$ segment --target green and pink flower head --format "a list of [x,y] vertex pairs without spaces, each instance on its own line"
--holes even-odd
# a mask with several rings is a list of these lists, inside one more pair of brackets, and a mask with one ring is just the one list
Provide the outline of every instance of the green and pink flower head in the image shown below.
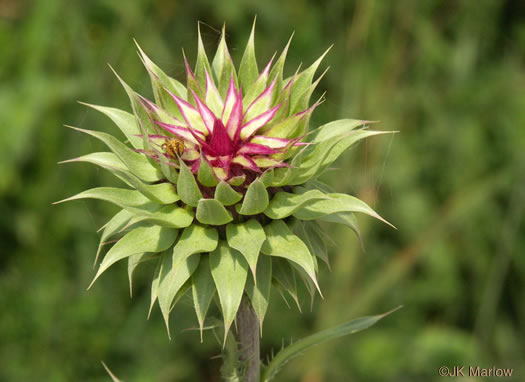
[[[237,77],[226,43],[220,43],[224,50],[223,56],[231,70],[221,74],[218,87],[212,75],[213,70],[205,59],[197,63],[197,70],[203,72],[203,80],[199,81],[184,56],[187,80],[187,91],[177,95],[176,89],[164,89],[171,99],[172,107],[176,107],[175,115],[159,112],[160,106],[140,96],[139,102],[149,111],[154,123],[162,129],[162,134],[151,134],[147,136],[151,146],[157,150],[138,150],[159,162],[163,160],[168,164],[178,168],[179,163],[174,153],[188,165],[193,173],[198,173],[202,161],[206,161],[217,180],[236,185],[248,184],[260,174],[269,169],[291,166],[284,159],[291,154],[293,148],[307,145],[304,141],[306,123],[300,123],[301,120],[307,120],[319,102],[308,108],[304,102],[294,105],[294,111],[290,107],[293,86],[299,74],[294,75],[283,84],[282,71],[288,45],[277,65],[272,68],[273,57],[257,77],[257,65],[253,58],[245,56],[248,61]],[[165,149],[172,139],[178,145],[180,152]],[[150,67],[150,75],[161,81],[154,69]],[[144,52],[140,50],[144,63],[150,62]],[[254,49],[250,44],[247,48],[248,55]],[[304,105],[304,110],[299,109]]]
[[[260,174],[266,169],[289,166],[279,158],[292,147],[302,145],[301,138],[281,138],[272,136],[271,128],[272,122],[282,104],[273,105],[276,78],[247,107],[243,107],[242,89],[237,86],[232,74],[224,102],[210,76],[206,71],[206,88],[204,94],[206,101],[212,97],[209,93],[214,93],[215,101],[210,107],[192,90],[191,95],[196,107],[174,94],[170,93],[183,118],[182,122],[172,116],[172,122],[154,121],[166,131],[166,135],[149,135],[150,140],[160,139],[169,140],[173,136],[182,140],[184,150],[180,156],[190,167],[193,173],[198,173],[201,160],[205,160],[210,164],[217,179],[227,181],[233,178],[244,177],[248,174]],[[258,77],[264,82],[268,81],[270,63]],[[157,106],[146,100],[145,104],[154,111]],[[187,65],[188,76],[194,78],[194,74]],[[295,114],[304,117],[308,110]],[[173,155],[164,154],[168,158]]]
[[261,326],[267,309],[271,288],[278,289],[282,296],[288,295],[299,304],[296,280],[301,280],[312,297],[320,289],[317,281],[318,259],[328,264],[325,235],[319,222],[342,224],[359,234],[354,212],[359,212],[384,220],[365,203],[352,196],[337,192],[317,178],[347,149],[362,139],[383,132],[368,130],[366,120],[340,119],[309,130],[310,115],[322,100],[310,104],[310,99],[322,75],[313,79],[324,54],[309,67],[286,78],[283,74],[289,42],[274,64],[274,58],[259,72],[255,54],[253,29],[237,71],[229,54],[224,31],[213,60],[209,62],[199,33],[196,69],[191,69],[185,57],[186,85],[164,73],[139,47],[139,54],[150,76],[154,95],[153,102],[138,94],[119,77],[130,99],[133,113],[101,106],[88,105],[110,117],[127,139],[126,144],[108,133],[78,129],[103,141],[111,151],[88,154],[68,161],[93,163],[110,171],[125,184],[127,188],[99,187],[85,191],[66,200],[93,198],[109,201],[122,208],[103,228],[96,260],[104,249],[112,243],[101,262],[94,281],[116,261],[127,260],[130,283],[138,266],[146,261],[155,261],[157,265],[151,284],[151,307],[158,302],[166,323],[175,304],[187,292],[191,292],[199,324],[202,330],[211,301],[216,301],[224,319],[225,336],[233,322],[243,295],[250,299]]

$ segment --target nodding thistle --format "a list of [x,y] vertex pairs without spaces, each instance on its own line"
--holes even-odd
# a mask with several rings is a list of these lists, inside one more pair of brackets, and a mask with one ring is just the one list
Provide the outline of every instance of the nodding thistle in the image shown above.
[[85,191],[66,200],[93,198],[112,202],[122,209],[103,227],[97,258],[107,242],[115,242],[104,255],[93,282],[116,261],[127,260],[130,286],[134,270],[147,258],[157,262],[157,270],[152,280],[151,307],[158,302],[167,326],[170,312],[181,296],[190,290],[201,332],[212,300],[218,302],[223,318],[226,335],[246,294],[262,328],[272,286],[296,296],[295,286],[286,281],[290,275],[302,281],[313,298],[319,287],[317,279],[318,259],[328,262],[323,232],[315,220],[343,224],[359,234],[354,212],[364,213],[385,221],[364,202],[352,196],[336,192],[317,179],[346,149],[362,139],[384,133],[366,128],[370,123],[362,120],[342,119],[309,130],[310,117],[323,99],[311,103],[310,99],[322,75],[314,80],[315,73],[326,53],[307,68],[288,77],[283,76],[289,41],[276,61],[272,59],[259,71],[255,55],[253,30],[237,70],[230,56],[223,31],[213,62],[209,62],[199,34],[197,61],[193,71],[185,58],[186,84],[168,76],[136,45],[153,87],[154,100],[149,100],[137,93],[119,78],[131,101],[132,113],[102,106],[88,105],[111,118],[128,139],[125,144],[109,134],[88,130],[81,130],[105,142],[111,152],[87,154],[73,160],[90,162],[105,168],[122,180],[129,188],[100,187]]

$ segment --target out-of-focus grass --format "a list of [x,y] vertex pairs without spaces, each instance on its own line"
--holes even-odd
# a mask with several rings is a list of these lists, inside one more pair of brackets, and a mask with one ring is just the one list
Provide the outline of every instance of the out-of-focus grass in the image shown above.
[[147,322],[149,268],[138,272],[133,301],[128,298],[126,270],[118,265],[87,292],[97,237],[95,230],[111,216],[112,206],[89,201],[51,207],[51,202],[98,184],[118,184],[107,173],[84,164],[57,166],[55,162],[92,151],[99,143],[61,127],[64,123],[102,130],[112,130],[110,122],[77,104],[76,100],[128,108],[127,98],[105,64],[110,63],[136,89],[150,97],[148,79],[134,50],[133,36],[162,68],[179,79],[184,75],[180,47],[195,58],[196,23],[199,19],[210,55],[219,37],[218,30],[226,20],[233,59],[241,56],[254,14],[258,14],[256,44],[261,66],[296,30],[286,74],[291,74],[300,62],[308,63],[332,43],[336,43],[325,62],[332,67],[320,85],[328,99],[313,116],[314,125],[345,116],[381,121],[380,128],[401,131],[396,136],[372,138],[345,155],[325,177],[337,189],[363,197],[398,227],[397,232],[369,218],[361,218],[366,251],[344,229],[326,227],[338,246],[331,248],[332,270],[323,269],[320,279],[325,299],[315,303],[311,313],[305,297],[302,314],[287,308],[275,293],[264,329],[263,352],[267,353],[289,340],[363,314],[374,314],[404,303],[406,307],[366,332],[316,348],[285,367],[279,381],[359,381],[438,380],[437,370],[440,365],[470,365],[512,367],[517,378],[525,373],[523,286],[525,261],[519,250],[525,243],[523,215],[525,155],[525,39],[524,6],[515,1],[330,1],[318,4],[296,1],[179,3],[170,1],[117,2],[113,1],[0,1],[0,195],[1,230],[0,283],[0,381],[108,380],[99,360],[104,360],[115,374],[127,381],[217,380],[219,347],[210,333],[200,345],[197,332],[180,330],[196,325],[190,302],[177,309],[171,324],[178,333],[170,343],[157,310]]

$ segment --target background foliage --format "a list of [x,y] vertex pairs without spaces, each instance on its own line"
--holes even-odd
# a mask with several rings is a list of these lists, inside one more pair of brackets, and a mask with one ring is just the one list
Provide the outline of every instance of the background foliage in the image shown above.
[[197,326],[190,302],[180,304],[172,318],[173,341],[169,342],[158,310],[146,321],[149,300],[148,267],[138,271],[133,300],[129,299],[125,265],[118,265],[98,281],[89,293],[85,290],[95,272],[91,268],[97,244],[96,230],[115,212],[114,207],[94,200],[54,206],[50,203],[92,186],[118,184],[110,175],[87,164],[57,166],[55,162],[103,148],[101,143],[61,126],[65,123],[85,128],[112,129],[110,121],[74,101],[78,100],[129,109],[127,97],[106,65],[107,61],[138,91],[150,97],[149,80],[135,52],[133,36],[168,74],[183,79],[182,46],[190,58],[195,58],[197,19],[204,22],[201,28],[209,52],[217,46],[221,24],[226,21],[233,58],[239,60],[254,16],[258,14],[256,47],[261,66],[284,45],[292,31],[296,30],[288,61],[289,75],[302,60],[306,65],[332,43],[336,44],[326,60],[331,67],[318,92],[327,91],[327,100],[311,118],[315,126],[343,116],[383,121],[378,127],[402,132],[394,136],[372,138],[343,156],[338,163],[339,169],[324,176],[337,190],[358,195],[399,228],[396,232],[366,216],[362,220],[366,253],[348,231],[333,228],[332,270],[321,269],[320,282],[326,300],[315,302],[311,313],[304,293],[301,315],[294,306],[289,310],[279,296],[273,296],[264,329],[263,354],[269,354],[284,342],[364,314],[376,314],[403,303],[406,307],[365,332],[318,347],[288,365],[278,379],[284,381],[438,381],[437,368],[443,364],[512,367],[516,377],[525,375],[525,307],[523,303],[525,230],[524,221],[525,191],[525,5],[517,0],[443,1],[434,0],[366,1],[204,1],[118,1],[2,0],[0,4],[0,240],[0,381],[82,381],[109,380],[99,362],[103,359],[118,376],[127,381],[215,381],[220,363],[218,344],[209,331],[201,345],[197,331],[182,331]]

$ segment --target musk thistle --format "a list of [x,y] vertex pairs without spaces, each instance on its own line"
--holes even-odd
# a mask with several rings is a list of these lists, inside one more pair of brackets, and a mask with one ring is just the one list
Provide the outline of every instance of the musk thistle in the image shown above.
[[157,300],[169,331],[169,314],[180,297],[191,290],[201,334],[209,306],[215,295],[223,317],[225,338],[245,295],[249,300],[262,328],[272,286],[297,301],[296,280],[302,280],[312,297],[319,289],[317,278],[318,258],[327,263],[325,237],[315,220],[346,225],[359,235],[354,212],[364,213],[385,221],[364,202],[352,196],[336,192],[317,179],[346,149],[362,139],[383,132],[368,130],[368,121],[347,119],[334,121],[310,130],[309,125],[310,116],[322,99],[310,104],[310,99],[321,77],[314,80],[315,73],[325,54],[304,70],[297,70],[289,79],[282,76],[289,42],[277,60],[273,59],[259,72],[255,56],[253,29],[237,71],[230,56],[223,31],[213,62],[209,63],[199,32],[197,63],[192,71],[185,57],[186,85],[170,77],[151,61],[139,47],[139,55],[150,77],[155,100],[151,101],[138,94],[119,78],[130,99],[133,113],[103,106],[87,105],[109,116],[126,138],[124,142],[107,133],[75,128],[104,142],[111,151],[91,153],[65,162],[90,162],[107,169],[126,184],[127,188],[99,187],[82,192],[65,200],[96,198],[116,204],[122,209],[104,225],[95,262],[104,248],[114,243],[103,257],[93,282],[116,261],[127,260],[130,288],[134,270],[146,260],[154,260],[157,264],[151,287],[151,308]]

